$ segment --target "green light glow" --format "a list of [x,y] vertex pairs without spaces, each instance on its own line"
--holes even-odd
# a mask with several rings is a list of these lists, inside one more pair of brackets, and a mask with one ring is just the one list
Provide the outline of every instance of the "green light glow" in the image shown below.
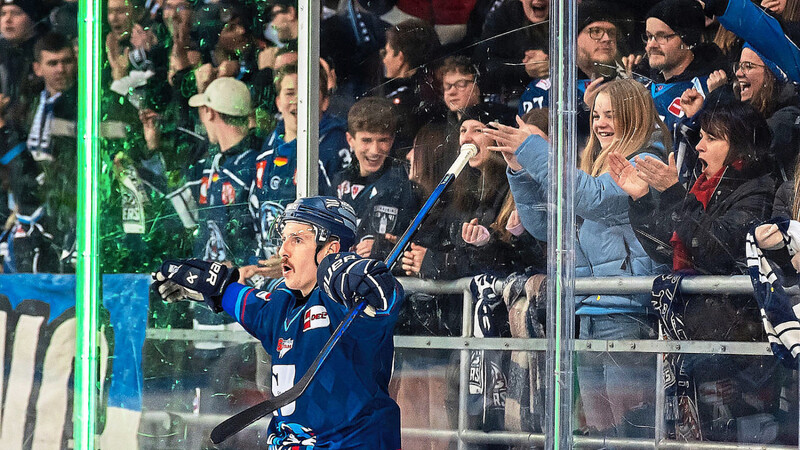
[[75,450],[94,450],[97,418],[97,360],[98,306],[100,298],[98,247],[98,204],[97,185],[99,173],[99,118],[100,112],[99,65],[100,19],[101,5],[99,1],[79,0],[78,101],[78,156],[77,241],[76,304],[77,334],[74,385],[73,437]]

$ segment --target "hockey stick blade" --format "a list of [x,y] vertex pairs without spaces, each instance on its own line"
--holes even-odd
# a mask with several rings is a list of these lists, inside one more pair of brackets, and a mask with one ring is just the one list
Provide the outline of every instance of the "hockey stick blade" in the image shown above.
[[[328,356],[342,336],[349,328],[356,317],[367,308],[367,303],[364,299],[351,308],[345,318],[335,330],[302,378],[289,389],[277,396],[253,406],[227,419],[218,425],[212,430],[211,439],[214,444],[218,444],[265,416],[294,401],[306,390]],[[470,158],[477,154],[477,147],[473,144],[465,144],[461,149],[460,153],[438,185],[431,194],[412,222],[397,242],[395,246],[385,261],[386,266],[391,269],[420,226],[427,214],[437,202],[444,191],[464,168]]]

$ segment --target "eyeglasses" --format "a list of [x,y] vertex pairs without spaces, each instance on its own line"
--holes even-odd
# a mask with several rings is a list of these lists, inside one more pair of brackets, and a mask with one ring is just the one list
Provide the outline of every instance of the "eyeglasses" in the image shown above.
[[672,37],[679,36],[675,33],[669,34],[658,34],[654,35],[649,33],[644,33],[641,37],[643,42],[646,44],[651,40],[655,40],[658,45],[663,45],[667,43]]
[[463,90],[475,82],[474,78],[470,79],[464,79],[457,81],[453,83],[443,83],[443,89],[446,93],[449,90],[454,87],[459,90]]
[[607,34],[610,39],[615,40],[617,36],[617,32],[616,28],[591,27],[586,30],[590,38],[596,41],[602,40],[603,35]]
[[767,66],[763,65],[757,64],[747,61],[742,62],[734,62],[732,66],[734,74],[741,69],[742,73],[746,74],[750,72],[757,67],[763,68]]

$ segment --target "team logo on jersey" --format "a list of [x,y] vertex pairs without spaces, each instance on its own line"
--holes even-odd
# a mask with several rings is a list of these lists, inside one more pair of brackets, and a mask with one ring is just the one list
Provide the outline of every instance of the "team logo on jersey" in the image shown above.
[[278,189],[280,185],[281,178],[278,176],[273,176],[270,180],[270,189],[274,190],[278,190]]
[[269,292],[264,291],[260,291],[256,293],[256,297],[259,298],[264,301],[268,301],[270,299],[271,293]]
[[680,99],[679,97],[674,99],[667,109],[668,109],[669,112],[677,117],[682,117],[684,113],[680,105]]
[[355,184],[350,187],[350,190],[351,196],[354,200],[364,188],[366,186],[362,185],[355,185]]
[[208,181],[208,177],[203,177],[201,181],[199,195],[200,193],[199,203],[202,204],[206,204],[207,202],[208,186],[209,185]]
[[279,338],[277,345],[277,350],[279,353],[279,358],[282,358],[286,353],[292,349],[293,345],[293,339],[287,339]]
[[327,311],[324,306],[316,305],[311,307],[305,312],[304,317],[303,332],[307,331],[312,329],[326,327],[330,325],[330,320]]
[[235,202],[236,192],[234,186],[229,182],[224,182],[222,186],[221,193],[221,199],[223,204],[226,205],[231,204]]
[[343,198],[345,194],[349,194],[350,190],[350,182],[348,181],[344,181],[338,185],[337,188],[338,197]]
[[373,229],[379,234],[392,233],[395,227],[399,210],[398,208],[384,205],[376,205],[370,218],[371,222],[370,223]]
[[263,179],[264,173],[266,169],[267,162],[262,160],[262,161],[257,162],[256,167],[257,171],[256,174],[256,182],[257,188],[262,189],[263,187]]
[[312,429],[295,423],[280,422],[277,426],[277,430],[273,433],[269,434],[267,442],[269,450],[314,450],[317,440]]

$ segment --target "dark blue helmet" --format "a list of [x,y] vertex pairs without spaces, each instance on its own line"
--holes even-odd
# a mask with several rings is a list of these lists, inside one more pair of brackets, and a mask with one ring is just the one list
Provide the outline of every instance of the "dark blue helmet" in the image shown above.
[[316,232],[316,239],[318,244],[324,243],[331,237],[336,237],[340,241],[342,251],[346,251],[354,245],[357,225],[357,220],[355,212],[349,204],[335,197],[323,196],[317,196],[298,199],[287,206],[282,216],[277,223],[278,231],[281,232],[286,222],[292,221],[306,223],[313,226]]

